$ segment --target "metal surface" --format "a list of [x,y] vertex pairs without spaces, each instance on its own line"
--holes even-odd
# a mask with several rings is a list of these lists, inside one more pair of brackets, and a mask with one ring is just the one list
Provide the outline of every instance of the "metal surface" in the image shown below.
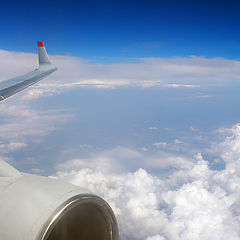
[[0,178],[5,178],[3,177],[12,178],[20,177],[21,175],[21,173],[16,169],[6,162],[2,160],[0,160]]
[[[90,240],[118,240],[118,231],[117,222],[113,212],[108,204],[101,198],[90,193],[87,189],[57,180],[49,178],[19,172],[5,162],[2,169],[2,178],[0,175],[0,239],[9,240],[14,240],[18,239],[25,240],[55,240],[58,235],[57,240],[67,239],[60,237],[67,232],[68,240],[80,238],[73,238],[73,236],[86,236],[79,239]],[[94,239],[97,234],[100,238]],[[60,232],[65,228],[65,233]]]
[[0,82],[0,101],[1,101],[34,84],[46,77],[57,70],[57,68],[53,65],[52,64],[48,56],[45,48],[43,44],[43,42],[38,42],[38,51],[39,67],[35,70],[26,74],[4,81]]
[[[72,225],[76,225],[75,228],[74,239],[76,239],[76,235],[78,235],[79,239],[83,239],[80,236],[84,235],[84,240],[96,240],[94,236],[95,233],[99,233],[98,238],[104,240],[117,240],[119,239],[117,222],[114,214],[112,210],[105,200],[95,195],[89,194],[80,194],[68,200],[60,206],[49,220],[40,233],[39,240],[52,240],[56,238],[60,240],[64,239],[73,240],[73,235],[71,232]],[[78,216],[78,220],[84,217],[84,222],[91,218],[92,219],[96,218],[95,221],[87,222],[82,227],[79,221],[72,221],[65,216],[72,211]],[[86,216],[86,211],[91,208],[95,210],[90,212],[92,213]],[[65,222],[56,230],[59,221]],[[77,209],[78,206],[82,207],[82,212]],[[86,232],[86,227],[90,229],[90,231]],[[95,213],[99,213],[97,218],[93,215],[98,215]],[[61,232],[64,232],[64,237],[63,235]],[[103,238],[99,238],[102,236],[104,236]]]

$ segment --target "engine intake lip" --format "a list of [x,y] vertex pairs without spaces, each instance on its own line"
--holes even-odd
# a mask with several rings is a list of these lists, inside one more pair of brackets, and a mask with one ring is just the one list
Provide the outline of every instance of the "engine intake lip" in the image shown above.
[[106,234],[106,238],[100,240],[118,240],[119,238],[119,234],[117,221],[115,216],[111,208],[106,201],[99,197],[95,195],[89,194],[79,194],[69,199],[65,202],[59,207],[55,211],[45,224],[40,232],[39,236],[36,240],[51,240],[52,238],[50,237],[53,231],[64,216],[66,216],[72,210],[75,208],[87,206],[91,206],[97,209],[98,212],[101,213],[101,216],[104,222],[104,225]]

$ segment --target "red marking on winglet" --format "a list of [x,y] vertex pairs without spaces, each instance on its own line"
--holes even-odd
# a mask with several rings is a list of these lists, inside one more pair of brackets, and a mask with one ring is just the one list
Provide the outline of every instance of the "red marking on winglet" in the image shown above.
[[38,41],[37,44],[38,47],[44,47],[43,41]]

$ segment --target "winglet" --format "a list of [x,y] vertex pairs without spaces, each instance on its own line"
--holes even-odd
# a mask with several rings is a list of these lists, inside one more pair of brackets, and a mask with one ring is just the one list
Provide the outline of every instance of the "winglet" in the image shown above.
[[42,65],[48,64],[52,64],[47,54],[46,50],[44,46],[43,41],[39,41],[37,42],[38,50],[39,66]]
[[37,44],[38,47],[44,47],[43,41],[38,41]]

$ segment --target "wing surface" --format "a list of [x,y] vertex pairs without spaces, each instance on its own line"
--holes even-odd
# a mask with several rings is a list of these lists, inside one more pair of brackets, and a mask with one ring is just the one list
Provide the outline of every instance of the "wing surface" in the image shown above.
[[0,82],[0,101],[1,101],[28,87],[34,84],[57,70],[57,69],[51,62],[47,54],[46,50],[42,41],[38,41],[38,51],[39,67],[33,71],[23,75],[7,80]]

